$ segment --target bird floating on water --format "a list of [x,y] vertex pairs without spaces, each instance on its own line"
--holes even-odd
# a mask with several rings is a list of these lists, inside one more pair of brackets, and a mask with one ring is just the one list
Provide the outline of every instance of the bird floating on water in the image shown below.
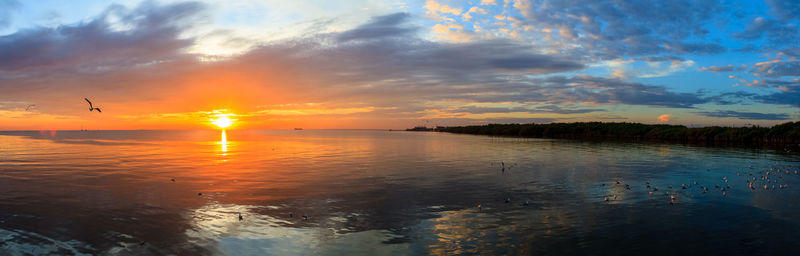
[[242,217],[241,213],[238,213],[239,222],[240,221],[244,220],[243,219],[243,215]]
[[96,110],[100,113],[102,112],[100,108],[97,107],[93,107],[93,105],[91,101],[87,98],[83,98],[89,103],[90,107],[89,110],[90,112],[94,110]]

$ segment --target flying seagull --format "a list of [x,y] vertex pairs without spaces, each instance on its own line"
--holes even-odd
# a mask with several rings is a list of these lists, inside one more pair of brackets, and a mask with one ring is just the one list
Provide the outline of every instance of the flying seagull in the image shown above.
[[35,107],[37,105],[33,104],[31,104],[27,106],[25,110],[28,111],[31,107]]
[[93,107],[92,102],[87,98],[83,98],[89,103],[90,107],[89,109],[91,113],[92,110],[96,110],[101,113],[102,112],[100,108],[97,108]]

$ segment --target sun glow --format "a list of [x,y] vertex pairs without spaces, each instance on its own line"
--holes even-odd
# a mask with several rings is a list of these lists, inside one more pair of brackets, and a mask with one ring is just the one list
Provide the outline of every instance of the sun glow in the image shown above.
[[222,129],[228,128],[229,127],[233,124],[233,120],[228,117],[229,116],[222,115],[220,117],[219,115],[216,119],[212,119],[211,122],[218,127]]

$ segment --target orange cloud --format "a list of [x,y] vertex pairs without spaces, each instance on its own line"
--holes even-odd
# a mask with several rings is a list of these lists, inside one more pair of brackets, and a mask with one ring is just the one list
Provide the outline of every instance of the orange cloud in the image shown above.
[[456,8],[445,5],[439,3],[434,0],[428,0],[425,5],[424,8],[428,9],[429,13],[433,13],[434,14],[438,12],[443,13],[449,13],[455,15],[460,15],[462,11],[462,9],[460,8]]
[[661,123],[665,123],[670,122],[672,115],[668,114],[665,114],[658,116],[658,121]]

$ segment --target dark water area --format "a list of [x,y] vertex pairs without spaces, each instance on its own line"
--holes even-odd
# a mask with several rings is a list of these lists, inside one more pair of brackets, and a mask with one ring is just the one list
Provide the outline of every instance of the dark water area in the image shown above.
[[533,139],[413,132],[318,130],[287,131],[215,131],[108,131],[0,132],[0,255],[378,255],[699,255],[796,255],[800,238],[800,174],[800,156],[782,150],[706,147],[672,144]]

